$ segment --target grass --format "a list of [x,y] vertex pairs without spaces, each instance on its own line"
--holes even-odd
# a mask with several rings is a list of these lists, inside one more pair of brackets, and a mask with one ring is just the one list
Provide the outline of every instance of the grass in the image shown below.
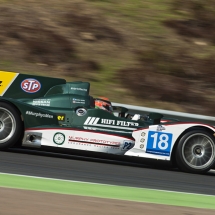
[[99,184],[87,183],[68,181],[49,179],[41,178],[29,177],[14,175],[9,175],[4,173],[0,175],[0,187],[16,188],[21,189],[39,191],[64,194],[71,195],[90,196],[102,198],[118,199],[123,200],[161,204],[179,206],[210,209],[215,209],[214,201],[215,197],[213,196],[172,192],[140,188],[119,186]]

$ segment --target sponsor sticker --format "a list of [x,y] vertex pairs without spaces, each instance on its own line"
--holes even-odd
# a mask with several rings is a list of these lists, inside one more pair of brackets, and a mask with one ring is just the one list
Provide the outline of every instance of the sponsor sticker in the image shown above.
[[3,81],[0,81],[0,88],[2,85]]
[[53,138],[53,142],[58,145],[62,145],[65,141],[65,135],[62,133],[58,132],[56,133],[55,133]]
[[41,89],[41,85],[39,81],[35,79],[31,78],[29,78],[24,80],[23,80],[21,84],[21,86],[22,90],[28,93],[35,93],[37,92]]
[[37,106],[50,106],[50,104],[51,100],[49,99],[34,99],[32,105]]
[[110,145],[120,146],[120,142],[118,141],[112,141],[99,139],[95,138],[91,138],[90,141],[90,142],[103,144]]
[[29,115],[42,118],[53,118],[53,115],[48,114],[38,113],[30,111],[26,111],[26,115]]
[[92,143],[110,146],[114,146],[118,147],[120,146],[120,142],[118,141],[107,140],[95,138],[89,138],[77,136],[69,136],[68,142],[83,142]]
[[[100,125],[102,124],[119,127],[122,126],[122,127],[139,126],[139,123],[135,122],[131,122],[119,120],[109,119],[103,119],[99,120],[101,119],[98,117],[88,117],[84,123],[84,125]],[[99,121],[100,120],[100,124],[98,123]]]
[[58,121],[65,121],[65,114],[57,114],[57,117]]
[[143,137],[147,134],[144,132],[142,132],[141,135]]
[[172,145],[172,133],[166,133],[153,131],[149,131],[148,136],[147,146],[146,151],[148,153],[155,154],[163,156],[170,156],[170,153]]
[[140,148],[143,149],[144,148],[144,144],[140,144]]
[[76,88],[72,87],[71,90],[86,91],[87,91],[87,89],[81,88]]
[[83,99],[79,99],[73,98],[73,102],[72,100],[73,103],[85,104],[85,100]]
[[158,125],[157,127],[157,131],[160,131],[165,130],[165,127],[161,125]]
[[145,140],[144,138],[140,138],[142,139],[139,141],[143,143]]
[[134,144],[134,141],[125,140],[123,143],[122,150],[123,151],[124,150],[128,150],[132,148],[133,148]]

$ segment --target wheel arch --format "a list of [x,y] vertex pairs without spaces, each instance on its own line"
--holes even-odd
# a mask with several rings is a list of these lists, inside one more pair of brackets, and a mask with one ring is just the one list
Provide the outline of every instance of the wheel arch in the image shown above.
[[12,102],[3,98],[0,98],[0,102],[4,102],[12,106],[14,107],[12,108],[14,108],[19,112],[21,119],[24,125],[23,115],[22,117],[22,112],[21,112],[19,107]]
[[[176,155],[177,147],[181,138],[187,133],[191,131],[198,130],[206,131],[207,132],[214,136],[215,132],[211,129],[208,127],[197,125],[199,126],[194,126],[187,129],[183,131],[177,139],[174,145],[172,150],[170,159],[174,166],[176,163],[176,159],[175,161]],[[215,139],[214,140],[215,142]]]
[[20,132],[22,132],[19,139],[14,145],[14,146],[18,147],[16,146],[21,146],[21,141],[24,135],[24,129],[25,125],[24,124],[24,120],[21,112],[19,108],[20,107],[17,107],[13,102],[6,100],[8,99],[0,98],[0,102],[6,103],[6,104],[11,106],[13,109],[17,111],[17,113],[20,117],[22,124],[20,126],[22,127],[22,131]]

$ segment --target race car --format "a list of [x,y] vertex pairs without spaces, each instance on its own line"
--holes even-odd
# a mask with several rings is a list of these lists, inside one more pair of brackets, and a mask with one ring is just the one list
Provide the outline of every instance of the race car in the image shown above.
[[75,82],[68,82],[64,79],[0,71],[0,149],[3,150],[13,147],[29,147],[41,150],[45,148],[58,150],[62,149],[69,150],[104,153],[125,156],[148,158],[156,160],[162,160],[175,162],[178,168],[183,171],[193,173],[204,173],[215,167],[215,128],[211,125],[193,122],[184,122],[177,120],[165,120],[162,114],[156,113],[150,113],[145,117],[129,114],[127,109],[123,107],[113,107],[116,113],[95,108],[95,99],[89,93],[90,87],[90,83],[81,81]]

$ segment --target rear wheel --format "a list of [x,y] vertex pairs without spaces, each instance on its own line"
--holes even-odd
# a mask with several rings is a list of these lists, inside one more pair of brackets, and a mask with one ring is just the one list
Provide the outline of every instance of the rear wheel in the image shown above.
[[197,130],[199,131],[191,131],[185,134],[181,139],[177,147],[176,157],[176,161],[178,166],[182,171],[194,173],[204,173],[210,170],[213,165],[214,165],[215,161],[215,147],[214,138],[212,135],[205,131]]
[[23,128],[23,124],[19,113],[16,109],[16,108],[9,104],[4,102],[0,102],[0,149],[6,149],[13,146],[13,145],[17,143],[17,142],[20,138],[22,134]]

